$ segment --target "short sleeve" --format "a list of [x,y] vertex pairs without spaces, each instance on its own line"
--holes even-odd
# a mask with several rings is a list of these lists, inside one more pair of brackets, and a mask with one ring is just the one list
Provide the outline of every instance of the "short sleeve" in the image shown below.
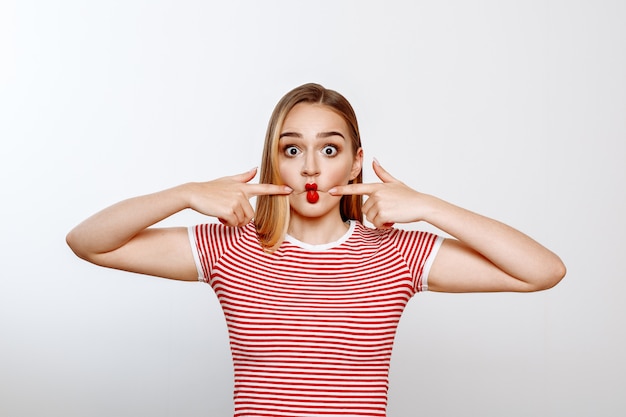
[[428,276],[432,265],[439,249],[445,238],[432,233],[421,231],[410,231],[395,229],[391,237],[397,249],[406,262],[413,278],[413,289],[417,292],[426,291],[428,288]]
[[[242,233],[242,228],[227,227],[223,225],[214,223],[210,223],[192,226],[188,228],[188,234],[192,251],[198,274],[199,281],[210,283],[211,272],[213,267],[226,251],[233,246]],[[249,225],[244,227],[250,227]]]
[[198,280],[201,281],[206,282],[206,275],[203,268],[200,260],[200,256],[197,243],[196,235],[198,226],[192,226],[188,228],[188,235],[191,249],[195,264],[196,267]]

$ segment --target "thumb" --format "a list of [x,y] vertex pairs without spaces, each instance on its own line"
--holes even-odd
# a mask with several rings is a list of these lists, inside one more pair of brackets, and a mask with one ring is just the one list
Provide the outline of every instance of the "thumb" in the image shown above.
[[378,177],[383,183],[397,182],[399,181],[395,178],[384,169],[380,164],[377,159],[374,158],[373,163],[373,167],[374,171]]
[[232,180],[243,183],[246,183],[252,180],[256,175],[257,171],[257,167],[256,167],[246,172],[234,175],[230,177]]

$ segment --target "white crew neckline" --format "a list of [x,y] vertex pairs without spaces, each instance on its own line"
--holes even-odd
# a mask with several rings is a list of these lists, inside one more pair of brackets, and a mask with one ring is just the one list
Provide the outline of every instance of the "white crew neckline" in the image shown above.
[[349,220],[349,227],[345,234],[335,241],[323,244],[311,244],[303,242],[288,234],[285,237],[285,241],[287,241],[294,245],[307,250],[314,251],[324,251],[338,246],[342,244],[353,234],[356,224],[356,220]]

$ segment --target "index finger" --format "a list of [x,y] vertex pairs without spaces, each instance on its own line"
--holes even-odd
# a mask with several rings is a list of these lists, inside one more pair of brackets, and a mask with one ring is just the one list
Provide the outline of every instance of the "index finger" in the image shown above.
[[246,184],[246,194],[250,196],[269,195],[286,195],[290,194],[293,190],[289,187],[285,185],[267,184]]
[[332,195],[368,195],[374,192],[378,184],[359,183],[357,184],[350,184],[342,186],[337,186],[332,188],[328,190],[328,193]]

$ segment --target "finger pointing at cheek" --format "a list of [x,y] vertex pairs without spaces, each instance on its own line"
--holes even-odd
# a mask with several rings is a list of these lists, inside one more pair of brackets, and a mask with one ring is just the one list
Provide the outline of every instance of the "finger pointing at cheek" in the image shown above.
[[283,185],[267,184],[261,183],[259,184],[248,184],[246,190],[246,194],[251,197],[255,196],[264,195],[287,195],[293,192],[293,191],[290,187]]
[[372,194],[375,190],[377,184],[365,184],[361,183],[359,184],[350,184],[342,186],[336,186],[328,190],[329,194],[337,196],[344,195],[368,195]]

